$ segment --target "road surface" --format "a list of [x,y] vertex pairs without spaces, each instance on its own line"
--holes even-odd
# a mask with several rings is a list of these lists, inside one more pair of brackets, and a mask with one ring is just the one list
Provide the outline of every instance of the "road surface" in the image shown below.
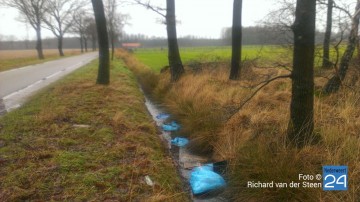
[[59,79],[68,74],[90,62],[98,56],[98,52],[93,52],[84,54],[51,61],[40,64],[28,66],[3,72],[0,72],[0,115],[5,113],[22,105],[26,100],[30,96],[40,89]]

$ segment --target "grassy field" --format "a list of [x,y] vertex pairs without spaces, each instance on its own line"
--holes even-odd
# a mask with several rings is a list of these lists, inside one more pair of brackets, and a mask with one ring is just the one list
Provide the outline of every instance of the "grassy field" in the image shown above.
[[[1,50],[0,53],[0,71],[4,71],[15,68],[41,63],[52,60],[60,58],[59,54],[57,49],[44,49],[44,54],[45,58],[44,60],[40,60],[37,58],[37,54],[36,50]],[[64,49],[64,52],[65,56],[69,56],[76,55],[81,53],[79,49]]]
[[[289,66],[292,61],[291,49],[289,47],[271,46],[267,45],[263,46],[252,46],[248,45],[243,47],[242,52],[242,60],[255,61],[257,66],[262,67],[277,66],[284,65]],[[180,50],[181,58],[184,64],[189,64],[199,62],[210,62],[229,61],[231,56],[231,47],[196,47],[194,48],[181,48]],[[156,72],[160,72],[162,68],[168,65],[167,56],[167,49],[160,49],[151,48],[147,49],[139,49],[135,51],[135,55],[141,62],[145,64],[151,68]],[[318,69],[321,65],[322,60],[320,56],[322,51],[320,46],[316,49],[315,65]],[[330,50],[331,56],[335,61],[336,54],[335,50]],[[345,46],[340,46],[340,54],[345,50]]]
[[[11,112],[0,118],[0,201],[188,201],[187,194],[183,192],[182,185],[172,161],[169,156],[157,133],[155,126],[144,105],[144,100],[133,75],[119,60],[111,65],[111,84],[107,86],[96,85],[97,62],[93,62],[35,96],[25,105],[19,109]],[[145,176],[149,176],[156,185],[150,186],[145,183]]]
[[[182,48],[180,49],[182,61],[186,64],[199,61],[204,62],[214,62],[228,60],[231,56],[231,51],[230,47],[198,47],[194,48]],[[273,61],[274,55],[277,55],[277,59],[284,57],[281,61],[286,61],[290,59],[286,53],[286,49],[278,48],[274,51],[270,46],[244,46],[242,58],[250,60],[257,58],[261,59],[261,64],[265,64]],[[167,50],[157,49],[138,49],[135,53],[137,57],[142,62],[151,67],[154,71],[159,72],[161,68],[168,65],[167,58]]]
[[[360,112],[359,91],[354,89],[360,89],[359,72],[354,66],[350,68],[342,90],[336,94],[328,96],[323,95],[319,92],[327,81],[324,77],[333,74],[332,70],[325,71],[316,78],[315,85],[316,90],[315,105],[315,133],[321,137],[321,141],[314,145],[308,145],[301,149],[293,148],[285,144],[289,117],[289,109],[291,94],[291,79],[278,80],[265,87],[242,108],[237,108],[257,89],[250,87],[267,79],[281,75],[288,74],[288,70],[272,67],[272,61],[280,61],[287,56],[274,54],[280,51],[274,47],[270,47],[264,59],[243,67],[241,81],[228,81],[229,66],[221,63],[215,68],[210,68],[205,65],[199,66],[202,70],[193,72],[191,68],[186,68],[186,73],[177,83],[170,83],[169,71],[149,76],[149,66],[153,71],[158,72],[160,66],[166,63],[166,52],[151,50],[142,50],[135,52],[135,56],[124,52],[122,56],[128,66],[133,68],[143,84],[157,101],[162,103],[167,109],[183,126],[181,135],[189,137],[191,141],[191,147],[194,152],[212,154],[214,160],[228,160],[230,163],[228,175],[229,188],[233,201],[359,201],[360,197],[360,122],[359,116]],[[349,169],[349,190],[344,192],[325,192],[320,188],[281,188],[247,188],[247,181],[276,182],[302,182],[299,178],[299,173],[312,175],[321,174],[323,165],[347,165]],[[213,49],[209,50],[203,49],[182,49],[183,58],[204,62],[203,57],[197,57],[203,53],[220,51],[220,53],[207,58],[228,57],[225,53],[228,49]],[[287,58],[291,58],[289,51]]]

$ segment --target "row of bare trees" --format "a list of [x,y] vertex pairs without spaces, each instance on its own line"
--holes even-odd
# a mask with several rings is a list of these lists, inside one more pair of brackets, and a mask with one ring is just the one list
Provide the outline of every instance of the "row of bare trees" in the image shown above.
[[[341,84],[345,77],[355,50],[358,46],[359,40],[358,34],[360,15],[360,0],[357,0],[354,14],[352,14],[346,9],[336,4],[336,0],[329,0],[325,1],[319,0],[306,0],[308,1],[299,0],[295,1],[283,0],[284,4],[277,14],[290,13],[294,13],[294,21],[289,26],[289,18],[282,19],[275,22],[284,30],[292,30],[293,34],[293,63],[291,75],[277,77],[284,78],[290,77],[292,81],[292,94],[290,108],[290,119],[288,129],[288,139],[290,143],[298,147],[301,147],[310,142],[317,140],[313,132],[314,128],[314,53],[315,45],[316,3],[327,5],[326,29],[323,46],[323,62],[322,67],[327,68],[334,67],[335,72],[323,89],[324,94],[337,92],[340,88]],[[346,49],[341,58],[339,66],[331,61],[329,53],[332,29],[333,9],[336,8],[347,14],[351,20],[351,25]],[[237,19],[241,19],[241,17],[234,13],[232,32],[232,62],[230,74],[230,79],[237,79],[239,78],[235,73],[239,74],[241,69],[241,65],[236,64],[239,54],[241,58],[241,50],[233,46],[239,46],[238,41],[241,40],[241,30],[238,29],[239,23],[235,23]],[[234,12],[241,13],[241,5],[242,0],[234,0]]]
[[[327,68],[335,66],[336,71],[334,75],[325,86],[323,91],[326,93],[332,93],[338,90],[345,76],[358,41],[358,29],[360,14],[360,0],[357,0],[357,5],[353,15],[347,10],[347,15],[351,17],[351,27],[346,50],[341,59],[339,67],[330,61],[330,42],[332,30],[333,8],[337,8],[346,12],[346,9],[342,8],[336,4],[336,0],[283,0],[285,3],[281,9],[277,14],[289,13],[280,20],[275,22],[284,30],[293,32],[292,40],[293,48],[293,67],[290,75],[282,76],[278,78],[291,78],[292,82],[292,94],[290,108],[290,119],[288,129],[288,140],[293,144],[300,147],[316,139],[313,133],[314,125],[313,110],[314,100],[314,70],[316,7],[317,3],[322,4],[327,6],[326,29],[323,46],[323,67]],[[140,0],[133,0],[136,2],[162,15],[166,19],[166,23],[168,36],[168,56],[171,73],[171,79],[173,82],[179,79],[184,72],[184,69],[182,65],[176,38],[175,0],[167,0],[166,16],[160,12],[166,9],[161,9],[150,4],[149,2],[145,3]],[[240,79],[241,67],[241,47],[242,29],[241,24],[242,0],[233,0],[233,7],[232,46],[232,53],[229,79],[236,80]]]
[[42,44],[41,30],[44,28],[48,29],[57,37],[58,41],[58,47],[59,53],[62,57],[64,54],[62,48],[63,35],[69,31],[73,23],[73,12],[81,7],[83,2],[79,1],[71,0],[2,0],[3,5],[17,9],[19,12],[21,17],[21,21],[30,24],[36,32],[36,49],[38,53],[38,59],[44,59]]
[[[329,55],[329,40],[331,33],[332,10],[335,6],[335,0],[329,0],[325,2],[318,0],[296,0],[296,7],[290,3],[286,5],[291,8],[295,8],[294,14],[295,19],[292,25],[288,27],[293,31],[293,68],[291,74],[287,76],[283,76],[278,78],[291,78],[292,82],[292,94],[290,108],[290,119],[288,129],[288,140],[296,146],[301,147],[314,139],[313,131],[314,127],[313,115],[314,95],[314,62],[316,1],[328,5],[326,34],[324,44],[324,67],[331,66]],[[77,4],[70,4],[71,0],[46,1],[42,0],[17,0],[11,1],[3,0],[9,6],[17,8],[36,31],[38,38],[37,50],[40,58],[43,57],[41,50],[41,23],[44,22],[48,27],[58,38],[59,44],[62,42],[63,36],[74,22],[74,18],[68,18],[71,14],[70,9],[75,8],[78,10]],[[109,84],[110,80],[109,59],[109,37],[112,48],[112,56],[114,53],[114,40],[116,36],[115,30],[122,27],[122,23],[117,23],[116,10],[117,5],[115,0],[108,0],[104,10],[103,0],[91,0],[95,17],[99,48],[99,64],[97,84]],[[154,11],[165,18],[168,42],[168,57],[171,75],[171,81],[176,82],[185,71],[181,59],[177,41],[175,7],[175,0],[166,0],[166,9],[150,5],[150,1],[145,3],[140,0],[134,0],[136,3]],[[323,91],[327,93],[336,92],[345,76],[350,62],[358,41],[358,30],[360,14],[360,0],[357,0],[357,3],[354,15],[351,15],[351,28],[347,47],[343,56],[342,56],[340,65],[334,76],[330,79]],[[240,79],[241,67],[241,47],[242,29],[241,24],[242,0],[234,0],[233,7],[232,52],[231,65],[229,79],[236,80]],[[80,19],[77,23],[79,32],[85,32],[83,24]],[[61,45],[59,45],[59,52],[63,55],[61,51]],[[50,1],[52,6],[47,5]]]
[[[86,0],[0,0],[3,5],[17,9],[19,12],[21,17],[21,21],[27,24],[30,24],[36,33],[36,48],[39,60],[44,58],[42,43],[42,28],[50,30],[58,40],[58,50],[60,56],[64,56],[63,47],[63,43],[64,35],[68,33],[74,34],[78,34],[82,52],[87,51],[88,49],[88,41],[92,41],[92,49],[95,50],[97,41],[97,33],[94,16],[92,12],[88,8],[90,1]],[[125,17],[119,13],[116,12],[117,1],[113,0],[106,0],[106,12],[109,24],[109,36],[113,48],[115,43],[122,32],[122,27],[124,23]]]
[[97,36],[96,24],[94,18],[90,15],[84,10],[80,9],[80,10],[74,12],[73,17],[73,22],[72,31],[73,33],[77,33],[79,35],[79,39],[81,50],[81,52],[87,52],[88,50],[88,43],[89,39],[91,40],[92,44],[92,50],[96,50]]
[[68,32],[72,26],[74,21],[72,17],[74,11],[78,10],[82,7],[81,1],[63,0],[49,0],[45,3],[46,5],[44,11],[44,15],[42,19],[46,26],[46,28],[50,30],[56,37],[58,41],[58,49],[60,56],[64,56],[63,49],[62,45],[63,43],[64,34]]

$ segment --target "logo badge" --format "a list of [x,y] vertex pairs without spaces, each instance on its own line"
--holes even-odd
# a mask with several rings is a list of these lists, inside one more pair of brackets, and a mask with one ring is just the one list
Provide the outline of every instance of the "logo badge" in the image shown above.
[[348,166],[323,166],[323,190],[326,191],[336,191],[340,190],[343,191],[348,190]]

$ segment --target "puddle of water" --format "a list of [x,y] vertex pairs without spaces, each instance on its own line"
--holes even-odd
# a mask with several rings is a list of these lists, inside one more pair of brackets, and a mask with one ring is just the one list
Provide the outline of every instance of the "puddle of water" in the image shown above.
[[[186,147],[179,147],[171,145],[171,139],[174,138],[172,133],[161,130],[162,139],[164,139],[172,155],[172,157],[178,166],[177,166],[183,180],[186,185],[186,189],[191,193],[189,185],[189,180],[192,168],[199,166],[210,161],[207,158],[200,156],[192,154]],[[153,103],[145,96],[145,104],[148,110],[156,124],[160,129],[162,125],[166,120],[161,119],[157,119],[156,116],[164,112],[161,108]],[[197,202],[208,202],[229,201],[217,193],[210,193],[209,195],[201,197],[195,197],[191,194],[192,201]]]

